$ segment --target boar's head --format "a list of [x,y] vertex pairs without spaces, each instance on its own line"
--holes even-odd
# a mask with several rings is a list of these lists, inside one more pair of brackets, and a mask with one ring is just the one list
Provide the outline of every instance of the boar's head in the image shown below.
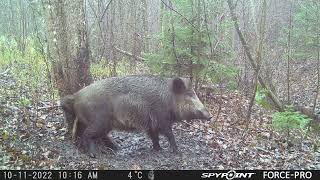
[[199,99],[192,87],[191,81],[189,79],[181,78],[174,78],[172,82],[172,90],[174,95],[175,103],[176,114],[179,120],[203,119],[209,120],[211,120],[212,116],[203,104]]

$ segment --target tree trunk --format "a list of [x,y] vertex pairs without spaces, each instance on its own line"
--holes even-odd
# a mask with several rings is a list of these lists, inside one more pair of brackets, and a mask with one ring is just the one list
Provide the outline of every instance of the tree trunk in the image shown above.
[[262,62],[263,48],[265,36],[265,32],[266,14],[266,0],[264,0],[262,6],[262,13],[260,21],[259,32],[259,42],[257,51],[256,55],[257,59],[257,69],[254,74],[253,87],[254,85],[252,96],[250,101],[249,106],[246,117],[246,118],[249,122],[251,115],[252,107],[254,103],[255,98],[257,89],[258,78],[261,67]]
[[[79,0],[75,2],[75,7],[73,7],[75,12],[79,12],[76,18],[76,23],[67,15],[68,5],[64,0],[56,0],[49,5],[53,8],[48,10],[50,10],[48,27],[50,34],[49,42],[52,48],[50,53],[53,59],[52,64],[55,84],[58,90],[60,97],[63,97],[69,94],[72,94],[85,86],[89,85],[92,80],[89,70],[90,70],[90,53],[85,22],[85,15],[84,0]],[[71,132],[73,121],[68,123],[68,131]]]
[[148,36],[149,36],[149,32],[148,19],[148,3],[150,3],[146,0],[142,0],[143,6],[143,11],[142,15],[143,23],[143,41],[144,49],[143,47],[144,52],[149,52],[150,45]]
[[287,52],[287,103],[290,104],[290,69],[291,53],[291,38],[292,22],[292,9],[293,3],[291,0],[290,4],[289,17],[289,25],[288,29],[289,29],[288,33]]
[[172,14],[171,13],[170,11],[171,19],[170,18],[171,27],[171,31],[172,41],[171,39],[172,43],[172,51],[175,58],[178,69],[177,68],[178,72],[177,71],[179,77],[180,75],[181,77],[181,67],[180,63],[179,58],[176,51],[176,38],[175,31],[174,22],[174,18]]
[[[117,76],[117,68],[116,70],[117,65],[116,54],[113,47],[115,45],[114,28],[114,23],[115,11],[115,7],[111,7],[111,17],[107,17],[110,19],[110,39],[109,48],[110,48],[109,50],[111,51],[110,58],[112,61],[111,74],[109,75],[113,76]],[[113,2],[112,5],[114,4]]]
[[[317,42],[318,46],[317,51],[317,82],[316,91],[313,103],[313,114],[315,113],[317,102],[318,97],[320,88],[320,44],[319,46],[320,40],[320,28],[318,28],[318,32],[316,32],[317,34]],[[320,5],[316,4],[317,8],[317,24],[319,24],[319,6]]]
[[[234,12],[234,8],[235,8],[232,3],[231,0],[227,0],[230,11],[233,22],[234,20],[234,25],[237,33],[242,44],[242,45],[244,48],[249,61],[255,72],[259,71],[255,61],[252,56],[250,52],[250,50],[247,44],[239,27],[238,23],[237,18]],[[258,75],[258,79],[261,86],[265,89],[266,89],[270,98],[274,103],[276,108],[277,109],[281,111],[283,110],[283,106],[279,99],[276,96],[270,89],[267,85],[263,78],[262,79],[261,75]]]

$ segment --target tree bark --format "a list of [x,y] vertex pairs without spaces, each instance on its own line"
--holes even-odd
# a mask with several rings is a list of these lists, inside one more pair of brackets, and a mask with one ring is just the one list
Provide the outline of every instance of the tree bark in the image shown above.
[[[317,34],[317,42],[318,46],[317,51],[317,82],[316,91],[313,103],[313,114],[315,113],[317,101],[319,93],[320,87],[320,44],[319,46],[320,40],[320,29],[318,26],[318,32],[316,32]],[[317,8],[317,24],[319,24],[319,4],[316,4]]]
[[179,57],[178,57],[176,49],[176,37],[174,23],[174,18],[172,14],[171,15],[171,20],[170,18],[171,28],[171,33],[172,41],[171,39],[172,45],[172,51],[174,55],[176,62],[176,63],[178,67],[178,76],[181,76],[180,63]]
[[[59,93],[60,97],[63,97],[67,95],[72,94],[85,86],[89,85],[92,80],[89,70],[90,70],[90,54],[85,19],[85,13],[84,0],[78,0],[70,7],[64,0],[57,0],[52,2],[51,2],[48,15],[49,19],[48,27],[50,36],[49,41],[51,49],[53,72],[54,81]],[[72,18],[66,12],[69,8],[73,8],[75,12],[78,12],[76,17]],[[73,121],[68,123],[68,131],[71,132]]]
[[291,38],[292,22],[292,9],[293,3],[291,0],[290,4],[289,17],[289,23],[288,27],[289,29],[288,33],[287,52],[287,103],[290,104],[290,69],[291,53]]

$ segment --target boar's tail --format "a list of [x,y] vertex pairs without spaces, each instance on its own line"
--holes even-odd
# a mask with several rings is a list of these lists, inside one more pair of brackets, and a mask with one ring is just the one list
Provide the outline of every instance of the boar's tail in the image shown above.
[[76,118],[76,117],[73,106],[74,102],[74,96],[72,95],[68,95],[64,97],[61,101],[61,105],[62,109],[63,109],[67,124],[68,124],[68,132],[71,132],[72,130],[73,124],[74,126],[74,122]]

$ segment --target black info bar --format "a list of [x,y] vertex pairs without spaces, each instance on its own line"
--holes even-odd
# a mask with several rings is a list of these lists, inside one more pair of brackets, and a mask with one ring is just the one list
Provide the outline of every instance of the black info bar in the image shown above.
[[63,180],[71,179],[72,180],[91,180],[89,179],[98,180],[114,180],[158,180],[181,179],[185,180],[208,179],[222,179],[229,180],[236,179],[234,180],[247,179],[295,179],[316,180],[320,180],[320,170],[1,170],[0,179],[3,180]]

